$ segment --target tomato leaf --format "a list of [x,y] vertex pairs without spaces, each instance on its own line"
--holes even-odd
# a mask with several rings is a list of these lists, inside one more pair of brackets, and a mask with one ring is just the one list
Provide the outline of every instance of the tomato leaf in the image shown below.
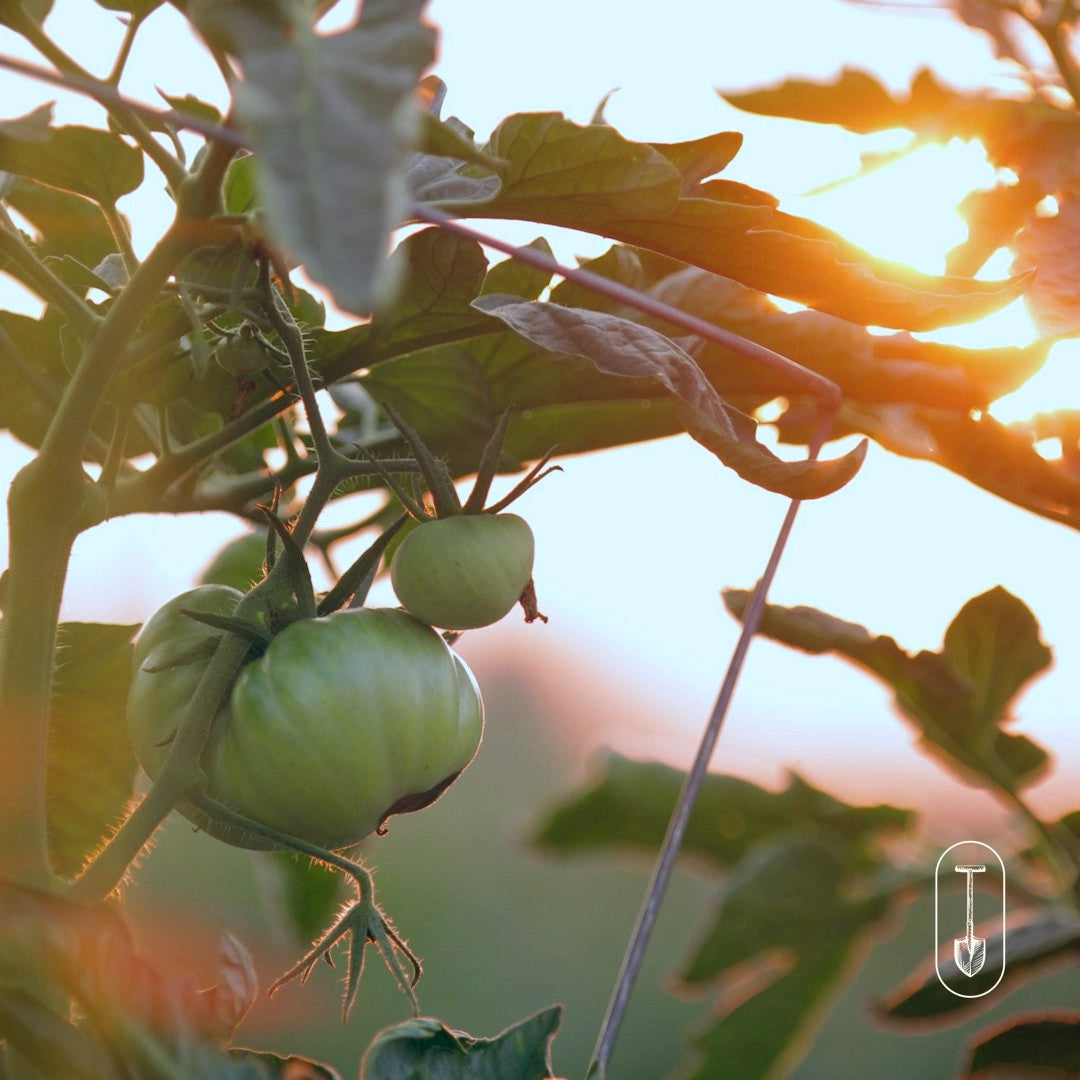
[[723,170],[735,156],[743,144],[743,135],[738,132],[721,132],[709,136],[677,143],[656,143],[650,144],[678,169],[683,179],[681,193],[688,195],[703,181]]
[[68,374],[61,357],[60,330],[63,320],[57,313],[47,313],[41,320],[6,311],[0,311],[0,428],[8,430],[28,446],[38,447],[43,439]]
[[6,0],[0,7],[0,25],[6,25],[18,29],[18,20],[11,12],[10,8],[18,8],[34,22],[39,24],[44,20],[51,10],[53,0]]
[[337,332],[315,332],[311,359],[322,377],[329,382],[377,362],[494,330],[490,321],[469,306],[483,286],[487,262],[479,245],[437,229],[426,229],[405,239],[389,258],[389,272],[400,285],[393,299],[377,308],[370,323]]
[[409,425],[421,432],[425,442],[438,452],[450,454],[450,465],[470,471],[475,467],[477,453],[493,430],[497,415],[487,379],[466,350],[452,346],[413,353],[373,367],[360,383],[378,401],[395,409]]
[[402,286],[391,300],[377,309],[372,318],[369,347],[371,360],[441,343],[488,329],[469,304],[481,291],[487,269],[487,261],[479,244],[452,235],[439,228],[430,228],[410,236],[395,251],[390,260],[389,271]]
[[[614,245],[597,258],[581,261],[581,267],[589,272],[634,289],[643,289],[646,284],[645,275],[639,253],[624,245]],[[552,289],[550,298],[552,302],[566,306],[625,315],[629,314],[623,304],[571,279],[563,279]]]
[[1019,1075],[1035,1075],[1046,1080],[1067,1080],[1080,1074],[1080,1013],[1070,1013],[1033,1016],[1012,1022],[990,1034],[985,1034],[976,1041],[964,1076],[970,1080],[1002,1080]]
[[[654,285],[650,293],[662,301],[754,341],[836,382],[850,401],[895,402],[956,409],[984,408],[991,400],[1017,388],[1043,364],[1049,345],[1042,341],[1028,348],[971,350],[918,340],[907,333],[872,334],[864,327],[816,310],[785,312],[767,295],[711,273],[688,267],[665,276]],[[799,394],[799,389],[783,373],[753,365],[718,343],[706,342],[696,358],[714,386],[723,393]]]
[[[1019,787],[1034,782],[1044,772],[1049,760],[1045,751],[1030,739],[1001,730],[1010,719],[1010,701],[1028,680],[1050,664],[1050,652],[1038,637],[1038,625],[1025,605],[999,586],[965,604],[947,631],[943,650],[909,655],[890,636],[874,636],[865,628],[808,607],[788,608],[767,604],[760,632],[770,638],[811,653],[835,652],[872,672],[893,689],[901,714],[913,723],[925,748],[965,781]],[[725,590],[724,600],[730,612],[741,618],[750,597],[745,590]]]
[[92,268],[117,247],[99,206],[83,197],[40,184],[23,176],[4,199],[5,203],[27,219],[40,234],[41,251],[44,255],[69,256]]
[[[785,790],[773,792],[739,777],[716,774],[707,775],[688,825],[682,850],[723,869],[735,865],[757,844],[813,825],[844,838],[854,849],[869,853],[872,845],[885,833],[909,827],[914,813],[886,805],[858,808],[813,787],[795,773],[789,773]],[[534,836],[535,845],[562,854],[619,846],[651,852],[660,846],[686,773],[661,763],[634,761],[609,752],[591,786],[550,812]]]
[[48,186],[86,197],[104,205],[114,204],[118,198],[135,190],[143,182],[143,155],[112,132],[76,126],[42,128],[39,122],[44,117],[40,110],[29,118],[0,124],[0,169],[37,181]]
[[443,120],[429,110],[422,113],[421,135],[419,143],[421,154],[436,157],[445,157],[474,163],[494,168],[499,163],[489,154],[484,152],[475,142],[471,130],[454,118]]
[[218,966],[219,983],[203,991],[201,1001],[206,1019],[206,1029],[224,1042],[228,1041],[253,1004],[258,994],[258,981],[252,957],[244,945],[230,932],[226,931],[222,934]]
[[522,302],[487,296],[474,301],[474,306],[496,317],[535,346],[551,353],[552,359],[576,372],[585,366],[673,396],[687,431],[742,477],[762,487],[794,497],[813,498],[831,493],[849,481],[860,465],[866,446],[861,446],[844,457],[833,462],[783,462],[755,440],[754,422],[727,405],[707,380],[694,360],[673,340],[648,327],[601,312],[589,312],[553,304]]
[[844,68],[834,83],[823,83],[800,79],[791,79],[775,86],[738,93],[722,92],[721,97],[736,108],[755,114],[828,124],[839,124],[856,133],[869,133],[904,125],[907,115],[901,102],[893,96],[885,86],[870,74],[858,69]]
[[[1080,920],[1061,913],[1048,912],[1039,914],[1023,925],[1009,927],[1007,933],[1007,963],[1003,965],[1002,955],[1006,942],[1000,932],[986,940],[986,969],[991,970],[1005,969],[998,993],[1005,993],[1018,986],[1068,965],[1074,966],[1080,955]],[[968,1014],[984,1006],[986,1002],[976,998],[961,998],[949,991],[939,980],[931,957],[900,987],[886,998],[875,1004],[875,1012],[882,1020],[906,1029],[942,1025],[941,1017],[948,1017],[950,1022],[960,1023]]]
[[512,1077],[516,1080],[547,1080],[553,1076],[550,1058],[552,1041],[561,1021],[561,1006],[553,1006],[509,1028],[494,1038],[478,1038],[450,1029],[436,1019],[422,1017],[403,1022],[380,1032],[368,1048],[363,1059],[361,1074],[367,1080],[493,1080]]
[[991,189],[974,191],[964,198],[957,210],[968,226],[968,238],[950,251],[945,259],[948,274],[975,275],[993,254],[1002,247],[1010,246],[1017,233],[1042,197],[1042,185],[1022,180],[1015,184],[1001,184]]
[[1020,152],[1027,137],[1039,130],[1046,142],[1051,124],[1062,133],[1070,129],[1075,134],[1080,127],[1071,113],[1040,100],[1024,101],[999,97],[984,91],[968,92],[947,87],[927,68],[915,73],[906,95],[895,95],[873,76],[863,71],[846,68],[832,84],[793,79],[772,87],[740,93],[720,95],[731,105],[752,113],[820,123],[837,124],[861,135],[902,126],[918,135],[945,141],[953,137],[981,140],[999,164],[1019,165],[1019,160],[1006,151]]
[[611,221],[622,216],[669,212],[679,195],[683,179],[677,167],[657,148],[626,139],[613,128],[600,125],[578,126],[557,112],[513,115],[498,124],[485,149],[503,163],[498,170],[501,187],[491,204],[484,207],[483,216],[514,217],[591,229],[590,223]]
[[127,730],[126,701],[131,676],[132,640],[138,627],[66,622],[59,630],[51,707],[47,788],[51,856],[57,870],[68,877],[76,873],[107,831],[118,822],[133,791],[136,765]]
[[1025,604],[1000,586],[967,601],[945,632],[942,654],[953,672],[972,687],[974,698],[970,706],[982,722],[992,722],[1006,714],[1011,701],[1031,679],[1051,666],[1052,652],[1041,640],[1037,620]]
[[1037,269],[1034,283],[1025,296],[1025,301],[1040,334],[1049,338],[1080,335],[1080,303],[1077,299],[1077,290],[1080,285],[1080,260],[1077,256],[1077,245],[1080,240],[1080,199],[1074,193],[1066,192],[1058,196],[1058,213],[1051,217],[1031,216],[1017,238],[1015,246],[1016,257],[1014,268],[1022,270]]
[[709,982],[720,990],[712,1024],[694,1039],[699,1055],[686,1075],[701,1080],[719,1075],[735,1061],[742,1076],[767,1077],[799,1060],[843,986],[868,932],[890,912],[890,902],[884,895],[851,900],[852,869],[844,846],[834,838],[810,833],[776,838],[753,850],[725,882],[711,931],[704,938],[680,978],[687,986]]
[[259,194],[256,173],[256,160],[254,154],[246,154],[233,159],[227,168],[222,189],[222,194],[226,211],[232,214],[246,214],[254,210],[258,205]]
[[225,30],[240,61],[244,79],[237,88],[236,105],[244,131],[255,150],[258,184],[269,222],[280,243],[300,259],[311,277],[328,288],[340,307],[360,315],[369,313],[379,288],[386,289],[383,272],[390,232],[404,215],[406,194],[403,176],[411,146],[419,135],[420,121],[412,96],[421,71],[434,59],[435,33],[421,18],[422,0],[399,3],[367,0],[355,25],[334,35],[317,35],[312,26],[281,25],[274,11],[248,2],[216,6],[217,31]]
[[125,12],[141,19],[145,17],[162,4],[165,0],[94,0],[99,6],[109,10]]
[[507,452],[523,462],[535,460],[557,445],[561,454],[575,454],[679,434],[683,430],[674,402],[669,398],[642,398],[626,400],[571,402],[531,407],[512,417],[505,447]]
[[[508,258],[489,269],[484,279],[481,294],[503,294],[515,296],[528,300],[536,300],[550,283],[552,275],[547,271],[528,265],[514,258]],[[526,246],[549,256],[553,254],[549,243],[542,237],[538,237]]]
[[[696,177],[723,159],[715,154],[700,159],[666,148],[692,176],[689,197],[683,194],[689,180],[660,148],[629,141],[607,126],[579,126],[552,112],[508,117],[494,132],[486,149],[504,162],[493,172],[472,164],[441,177],[439,200],[461,215],[517,218],[588,231],[681,260],[771,294],[779,294],[860,324],[925,330],[986,315],[1018,296],[1031,279],[1029,274],[996,283],[929,275],[874,257],[823,226],[779,211],[773,198],[738,183],[710,180],[701,184]],[[453,180],[467,189],[457,201],[444,188]],[[483,182],[494,188],[496,180],[501,184],[485,196]],[[434,199],[413,188],[415,199]]]

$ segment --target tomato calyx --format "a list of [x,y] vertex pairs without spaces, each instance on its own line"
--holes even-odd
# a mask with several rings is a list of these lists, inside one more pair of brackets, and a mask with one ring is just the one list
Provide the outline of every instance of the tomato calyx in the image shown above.
[[[215,614],[210,612],[202,612],[186,608],[179,608],[180,614],[210,627],[245,638],[256,651],[256,655],[261,655],[269,644],[273,635],[255,622],[247,619]],[[190,660],[173,660],[163,666],[172,666],[192,660],[207,658],[213,651],[205,651],[212,642],[215,649],[218,639],[214,638],[199,646],[199,654],[191,656]],[[162,670],[161,667],[154,669],[148,668],[145,670]]]
[[508,408],[502,413],[491,436],[482,452],[473,489],[463,505],[448,470],[423,442],[418,433],[392,408],[384,404],[383,408],[409,445],[415,457],[418,470],[430,494],[434,509],[430,511],[415,492],[411,492],[373,456],[362,450],[410,516],[421,522],[463,514],[499,514],[551,472],[561,471],[561,466],[547,465],[559,448],[555,446],[548,450],[526,475],[503,499],[485,507],[492,483],[502,461],[511,412]]

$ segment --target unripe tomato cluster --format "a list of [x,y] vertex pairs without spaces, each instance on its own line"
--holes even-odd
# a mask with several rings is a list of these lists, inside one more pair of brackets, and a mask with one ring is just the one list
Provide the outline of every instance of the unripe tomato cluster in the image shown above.
[[[274,637],[263,655],[244,666],[217,717],[202,759],[210,795],[235,812],[291,836],[328,849],[349,847],[376,830],[393,814],[420,809],[434,801],[471,761],[480,743],[484,720],[481,696],[470,670],[435,630],[400,610],[359,608],[292,623]],[[184,610],[230,615],[243,595],[227,586],[209,585],[178,596],[152,616],[136,641],[134,677],[128,703],[128,718],[135,752],[148,775],[156,777],[208,659],[180,661],[219,632],[183,614]],[[252,847],[271,846],[256,836],[219,828],[202,813],[181,807],[196,823],[229,842]]]

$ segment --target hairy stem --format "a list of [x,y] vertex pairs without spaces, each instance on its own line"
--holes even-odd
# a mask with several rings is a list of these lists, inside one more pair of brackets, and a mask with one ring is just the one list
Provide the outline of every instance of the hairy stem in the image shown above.
[[[151,789],[71,888],[73,896],[86,902],[98,901],[109,895],[121,882],[129,866],[150,839],[160,824],[177,803],[198,791],[204,782],[198,763],[215,715],[228,692],[250,645],[245,639],[233,634],[226,634],[216,650],[178,727],[168,755]],[[241,604],[250,608],[250,594]],[[238,607],[238,618],[244,612]]]
[[[49,865],[45,803],[49,712],[57,624],[71,546],[80,530],[101,519],[102,509],[91,500],[95,489],[81,467],[93,421],[109,381],[124,358],[130,340],[176,266],[201,239],[199,222],[182,212],[118,296],[104,319],[91,322],[80,299],[76,304],[49,277],[36,273],[49,299],[63,307],[77,329],[88,333],[83,355],[56,408],[37,457],[17,475],[9,493],[10,562],[6,580],[4,631],[0,638],[0,840],[0,878],[50,889],[60,887]],[[208,167],[189,180],[186,205],[211,204],[214,194],[199,190],[201,182],[220,188],[221,158],[207,153]],[[5,252],[21,258],[17,234],[0,226],[0,237],[8,242]]]

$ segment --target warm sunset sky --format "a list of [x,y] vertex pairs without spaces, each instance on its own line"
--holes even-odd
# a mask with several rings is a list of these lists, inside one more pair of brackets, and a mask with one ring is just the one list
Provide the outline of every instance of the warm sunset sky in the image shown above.
[[[602,97],[616,87],[605,114],[628,137],[672,141],[730,128],[746,132],[746,143],[727,174],[780,195],[786,209],[816,217],[879,254],[940,272],[945,252],[965,234],[952,208],[973,186],[988,184],[992,174],[977,145],[929,149],[874,178],[811,200],[800,195],[856,170],[859,151],[896,144],[887,138],[865,141],[839,131],[751,118],[724,105],[713,88],[748,88],[792,75],[830,77],[844,64],[867,67],[899,89],[916,68],[930,63],[949,81],[973,86],[995,72],[989,44],[938,14],[895,14],[834,0],[774,0],[767,4],[719,4],[697,0],[669,0],[645,18],[610,0],[551,0],[543,5],[432,2],[430,18],[444,30],[438,72],[450,86],[446,107],[484,136],[506,112],[558,109],[585,123]],[[723,586],[749,587],[759,575],[785,507],[782,499],[745,485],[687,438],[573,459],[520,503],[538,537],[537,584],[549,626],[483,631],[461,645],[478,669],[500,649],[526,650],[561,667],[593,729],[577,738],[687,763],[736,636],[717,597]],[[1076,714],[1080,676],[1075,533],[1013,508],[930,465],[898,460],[872,448],[865,469],[847,489],[827,501],[805,505],[773,592],[776,602],[811,604],[892,635],[908,648],[937,648],[950,617],[972,596],[1001,583],[1032,606],[1059,663],[1021,702],[1019,727],[1054,750],[1064,768],[1034,796],[1047,809],[1066,810],[1080,770]],[[976,826],[990,804],[915,755],[907,730],[889,714],[886,695],[861,675],[832,660],[805,658],[760,641],[755,646],[714,766],[772,782],[789,766],[856,799],[911,802],[914,782],[940,811],[944,835],[961,822]],[[217,545],[238,531],[227,518],[207,517],[177,521],[132,521],[96,529],[78,542],[66,616],[136,621],[190,582]],[[221,100],[220,81],[196,48],[187,49],[178,17],[166,9],[152,17],[125,89],[134,97],[154,101],[153,87]],[[106,22],[88,0],[57,0],[55,21],[71,51],[91,67],[108,41],[86,29]],[[1080,403],[1080,380],[1067,374],[1077,356],[1064,350],[1008,415]],[[1032,331],[1017,309],[972,332],[974,344],[1024,343]],[[0,89],[3,115],[16,116],[58,93],[3,76]],[[594,238],[555,237],[558,255],[596,254],[607,245]],[[99,123],[95,110],[78,101],[59,110],[61,120]],[[157,213],[149,199],[125,207],[137,224]],[[4,480],[26,455],[4,443]],[[537,230],[499,223],[500,234],[526,242]],[[15,36],[0,30],[0,50],[21,53]],[[144,245],[155,236],[152,224],[136,238]],[[575,705],[552,697],[553,714]],[[115,580],[103,585],[104,568],[115,568]]]

